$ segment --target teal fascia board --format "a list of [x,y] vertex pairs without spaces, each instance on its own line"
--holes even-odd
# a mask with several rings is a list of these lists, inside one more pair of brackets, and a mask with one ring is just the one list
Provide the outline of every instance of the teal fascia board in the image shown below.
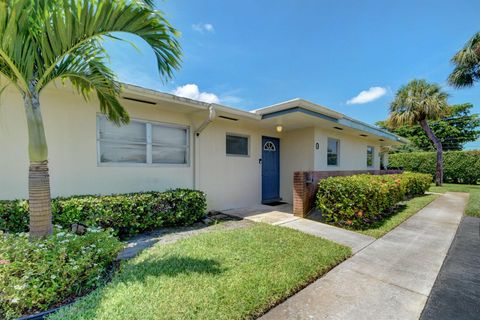
[[366,132],[375,135],[384,137],[390,140],[397,141],[401,141],[398,136],[366,124],[359,122],[347,118],[343,118],[338,120],[338,124],[343,125],[348,127]]
[[321,113],[310,110],[300,107],[294,107],[287,109],[266,114],[262,115],[262,119],[268,119],[296,112],[299,112],[308,115],[326,120],[331,122],[358,130],[375,135],[383,137],[390,140],[397,141],[401,141],[398,136],[366,124],[350,119],[346,118],[342,118],[338,119]]
[[312,116],[320,118],[337,123],[338,119],[317,112],[302,108],[303,107],[294,107],[287,109],[270,113],[262,115],[262,119],[267,119],[292,113],[297,112],[303,113]]

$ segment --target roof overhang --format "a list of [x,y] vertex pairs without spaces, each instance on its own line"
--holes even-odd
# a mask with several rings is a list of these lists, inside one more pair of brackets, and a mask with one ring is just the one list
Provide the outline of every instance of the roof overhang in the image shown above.
[[[208,115],[210,106],[213,106],[218,118],[224,118],[225,121],[229,120],[238,121],[246,125],[274,130],[280,123],[287,131],[296,129],[312,127],[319,127],[327,129],[337,129],[342,131],[346,134],[364,137],[381,141],[385,145],[392,145],[407,144],[408,140],[382,129],[348,117],[340,113],[328,108],[303,99],[295,99],[251,111],[247,111],[215,103],[208,103],[146,88],[126,83],[119,83],[121,87],[121,99],[127,102],[147,104],[160,109],[190,114]],[[65,83],[55,82],[46,90],[74,90],[69,82]]]
[[243,118],[253,120],[261,120],[261,116],[250,112],[230,107],[215,103],[208,103],[187,98],[177,96],[173,94],[166,93],[144,88],[129,84],[122,84],[122,92],[121,96],[123,99],[150,104],[158,104],[162,101],[162,107],[166,107],[170,104],[176,112],[193,113],[200,111],[204,111],[207,112],[210,106],[213,106],[218,114],[238,118]]
[[246,124],[264,127],[274,129],[276,125],[281,124],[287,128],[294,129],[318,126],[321,127],[330,127],[345,131],[347,133],[378,139],[386,144],[403,144],[409,141],[389,132],[357,120],[348,117],[340,113],[320,105],[301,99],[295,99],[263,108],[251,111],[246,111],[215,103],[209,103],[203,102],[137,86],[123,83],[122,86],[122,97],[123,99],[152,104],[158,104],[159,107],[166,108],[180,112],[187,113],[208,112],[209,107],[213,106],[218,117],[238,121],[242,121]]
[[[261,115],[263,121],[275,119],[277,124],[296,129],[300,126],[315,126],[316,122],[321,127],[333,128],[337,130],[348,132],[352,134],[358,133],[359,136],[372,138],[372,136],[376,137],[381,142],[393,144],[403,144],[409,141],[390,132],[357,120],[348,117],[335,111],[302,99],[295,99],[264,108],[252,111]],[[297,122],[297,126],[292,122]],[[304,116],[298,116],[299,113]],[[309,122],[307,118],[311,118]]]
[[327,116],[333,118],[338,119],[343,117],[343,114],[339,113],[335,111],[317,104],[315,104],[306,100],[297,98],[295,99],[273,105],[263,108],[251,111],[252,112],[263,116],[276,113],[295,108],[299,108],[306,111],[310,111]]

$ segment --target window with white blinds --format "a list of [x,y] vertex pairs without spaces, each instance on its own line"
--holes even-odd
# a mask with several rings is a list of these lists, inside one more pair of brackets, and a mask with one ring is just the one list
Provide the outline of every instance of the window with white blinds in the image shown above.
[[108,120],[103,116],[98,116],[97,127],[98,158],[100,163],[109,163],[154,164],[188,164],[189,144],[189,132],[187,127],[133,120],[127,125],[118,126]]

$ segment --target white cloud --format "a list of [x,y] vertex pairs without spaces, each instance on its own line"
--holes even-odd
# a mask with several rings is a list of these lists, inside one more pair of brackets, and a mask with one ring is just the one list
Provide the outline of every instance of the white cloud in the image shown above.
[[204,32],[214,32],[214,30],[215,30],[213,25],[209,23],[199,23],[197,24],[193,24],[192,27],[193,30],[203,33]]
[[220,97],[220,101],[225,104],[228,105],[237,105],[243,102],[243,99],[239,97],[232,95],[223,95]]
[[380,98],[381,97],[387,93],[387,89],[382,87],[371,87],[367,90],[361,91],[358,95],[347,101],[347,104],[363,104],[368,103]]
[[220,100],[216,94],[205,92],[201,92],[196,84],[185,84],[187,85],[177,87],[172,93],[178,96],[210,103],[218,103],[221,101]]

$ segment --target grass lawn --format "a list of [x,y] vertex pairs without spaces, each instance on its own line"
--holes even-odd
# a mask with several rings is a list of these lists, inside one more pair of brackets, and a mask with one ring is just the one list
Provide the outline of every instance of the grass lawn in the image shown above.
[[394,214],[364,230],[354,230],[354,231],[377,238],[381,237],[393,229],[416,213],[438,197],[438,195],[423,195],[425,196],[416,197],[407,201],[401,203],[398,211],[394,213]]
[[192,237],[167,245],[158,245],[145,251],[136,258],[123,264],[122,269],[110,283],[49,318],[57,320],[62,319],[237,319],[252,318],[261,314],[328,271],[334,266],[351,255],[350,249],[326,240],[308,235],[291,229],[263,224],[256,224],[250,227],[227,231],[217,231]]
[[450,191],[453,192],[466,192],[470,193],[469,201],[468,202],[465,213],[466,215],[480,217],[480,185],[472,185],[450,184],[443,184],[443,186],[439,187],[432,185],[429,191],[442,193]]

